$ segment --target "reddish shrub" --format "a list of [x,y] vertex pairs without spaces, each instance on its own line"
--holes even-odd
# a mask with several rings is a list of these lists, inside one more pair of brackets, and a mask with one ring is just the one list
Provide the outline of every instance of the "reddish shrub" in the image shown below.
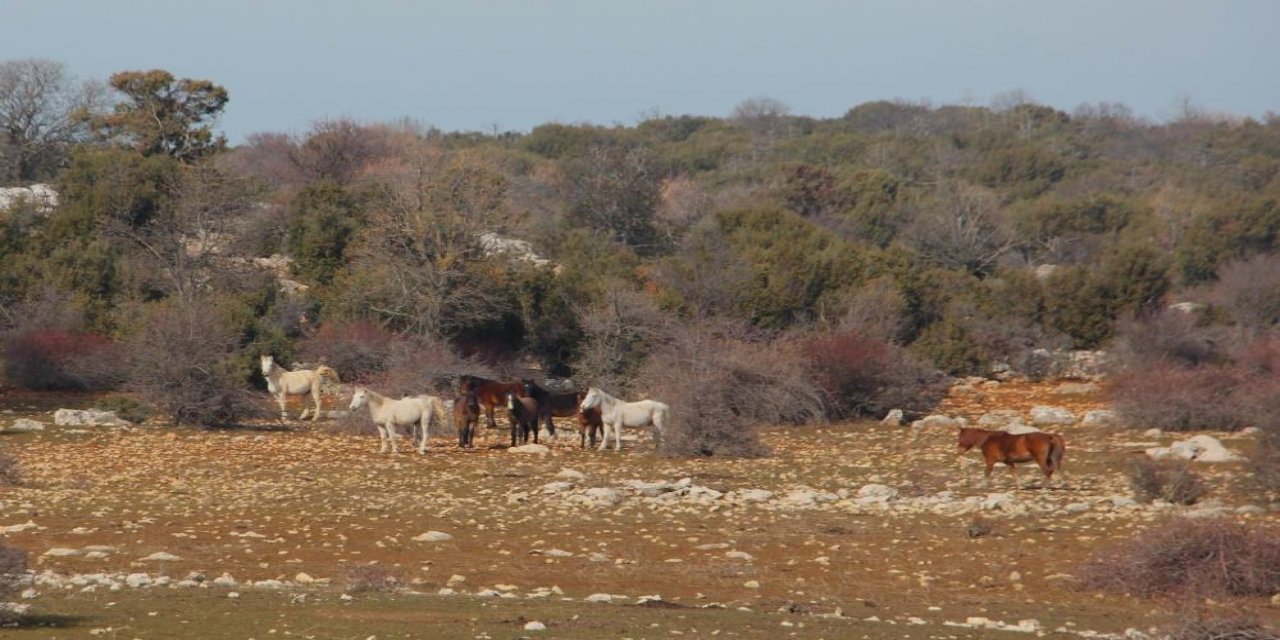
[[58,329],[28,329],[10,334],[5,341],[3,352],[5,375],[10,382],[30,389],[51,390],[89,390],[110,388],[121,380],[118,365],[119,353],[114,344],[106,338],[96,334]]
[[308,362],[322,362],[335,369],[344,381],[363,381],[387,368],[392,354],[401,341],[395,333],[388,331],[369,321],[358,320],[326,323],[301,344],[301,359]]
[[904,351],[888,342],[852,331],[818,335],[803,343],[801,350],[832,417],[881,416],[891,409],[898,408],[915,412],[922,412],[935,405],[945,393],[942,377],[935,371],[920,363]]
[[1109,384],[1114,407],[1126,423],[1143,428],[1155,427],[1168,431],[1207,430],[1237,430],[1249,425],[1249,417],[1235,405],[1235,398],[1246,386],[1246,379],[1236,367],[1209,364],[1188,369],[1166,364],[1153,365],[1114,376]]
[[1086,586],[1112,592],[1131,594],[1145,597],[1171,595],[1192,598],[1231,596],[1269,596],[1280,590],[1280,536],[1276,530],[1259,527],[1253,528],[1225,519],[1174,519],[1119,544],[1101,551],[1082,567],[1079,574]]
[[1143,456],[1131,461],[1127,470],[1130,486],[1138,500],[1146,503],[1157,499],[1177,504],[1194,504],[1209,491],[1199,476],[1191,470],[1191,461],[1159,461]]

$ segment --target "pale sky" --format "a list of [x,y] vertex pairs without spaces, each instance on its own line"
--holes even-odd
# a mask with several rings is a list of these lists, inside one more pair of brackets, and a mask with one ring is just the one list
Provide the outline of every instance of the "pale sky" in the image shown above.
[[777,0],[433,0],[273,0],[0,0],[0,60],[35,57],[62,61],[76,77],[104,79],[116,71],[163,68],[177,76],[208,79],[227,88],[231,99],[218,126],[236,144],[255,131],[303,133],[319,118],[351,117],[363,123],[408,118],[449,131],[526,130],[547,122],[632,125],[651,114],[726,116],[744,99],[768,96],[786,103],[797,116],[836,117],[863,101],[890,99],[985,105],[1000,93],[1020,89],[1038,102],[1069,111],[1081,103],[1120,102],[1153,121],[1169,119],[1182,95],[1208,111],[1258,117],[1280,110],[1280,0]]

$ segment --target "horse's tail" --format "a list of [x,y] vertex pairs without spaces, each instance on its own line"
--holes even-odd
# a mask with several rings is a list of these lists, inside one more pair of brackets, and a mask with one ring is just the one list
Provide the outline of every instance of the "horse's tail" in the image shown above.
[[316,373],[321,376],[329,378],[336,384],[341,384],[341,381],[336,371],[332,368],[326,365],[319,365],[316,370]]
[[1060,470],[1065,450],[1065,439],[1060,435],[1052,433],[1050,443],[1050,451],[1048,455],[1049,466],[1052,471],[1056,471]]

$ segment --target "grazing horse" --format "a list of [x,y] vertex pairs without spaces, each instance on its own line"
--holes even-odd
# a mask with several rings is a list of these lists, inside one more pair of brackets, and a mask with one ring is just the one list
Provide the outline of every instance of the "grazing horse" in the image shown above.
[[456,397],[453,406],[453,418],[455,427],[458,431],[459,441],[459,448],[473,448],[475,429],[478,424],[480,412],[478,401],[474,392],[467,392]]
[[982,451],[986,467],[983,482],[988,483],[994,466],[998,461],[1007,464],[1016,489],[1019,485],[1014,464],[1034,461],[1038,464],[1048,483],[1054,472],[1060,470],[1065,449],[1065,439],[1057,434],[1038,432],[1015,434],[1006,432],[962,427],[958,433],[957,456],[961,455],[976,446]]
[[478,402],[486,417],[489,429],[496,428],[494,417],[495,407],[506,402],[506,394],[513,393],[519,397],[524,397],[526,393],[522,382],[502,383],[481,377],[470,375],[462,375],[459,379],[458,390],[462,394],[474,391]]
[[579,414],[579,406],[583,398],[583,394],[577,392],[569,393],[553,393],[545,389],[532,380],[526,378],[523,382],[526,396],[535,399],[538,403],[542,418],[549,434],[553,437],[555,436],[555,427],[552,417],[571,417]]
[[379,453],[385,453],[389,442],[391,453],[397,453],[395,439],[397,426],[408,426],[411,442],[414,437],[414,424],[420,424],[421,434],[419,453],[425,455],[428,436],[428,425],[434,419],[435,408],[439,402],[437,398],[428,395],[391,399],[364,388],[360,388],[355,391],[349,409],[354,411],[367,404],[370,410],[371,417],[379,431],[380,443]]
[[[286,397],[290,395],[305,395],[309,393],[314,400],[315,408],[312,421],[317,420],[321,412],[321,388],[323,378],[329,378],[336,383],[340,383],[336,370],[322,364],[314,370],[306,370],[288,371],[275,362],[272,355],[261,355],[260,360],[261,372],[267,382],[269,391],[276,399],[280,408],[281,420],[287,419],[286,410]],[[298,420],[303,420],[309,411],[304,402],[304,409]]]
[[586,448],[589,434],[590,444],[593,448],[596,446],[597,434],[603,430],[603,423],[599,406],[580,410],[577,414],[577,418],[579,426],[580,442],[580,448]]
[[538,443],[538,428],[539,408],[536,400],[524,397],[517,397],[515,393],[509,392],[506,397],[511,423],[511,447],[516,446],[518,435],[523,443],[527,443],[532,432],[534,442]]
[[599,406],[603,427],[603,436],[599,449],[603,450],[607,447],[610,431],[614,433],[615,451],[621,451],[621,430],[623,426],[634,427],[653,426],[660,437],[668,418],[670,407],[664,403],[652,400],[643,400],[635,402],[626,402],[618,399],[595,387],[590,387],[580,406],[583,411]]

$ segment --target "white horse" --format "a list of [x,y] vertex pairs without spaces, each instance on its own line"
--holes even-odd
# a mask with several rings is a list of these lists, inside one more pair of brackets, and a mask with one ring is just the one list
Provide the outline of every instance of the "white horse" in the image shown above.
[[640,427],[652,425],[661,437],[670,409],[667,404],[652,400],[643,400],[635,402],[624,402],[597,388],[591,386],[581,404],[581,409],[585,410],[599,406],[603,423],[603,435],[599,450],[606,449],[611,429],[614,435],[615,451],[621,451],[621,430],[623,426],[632,427]]
[[[275,362],[272,355],[262,355],[260,359],[261,371],[267,382],[269,391],[276,399],[279,405],[282,420],[287,419],[286,410],[286,397],[290,395],[303,395],[310,394],[315,404],[315,411],[311,420],[315,421],[321,414],[321,390],[323,378],[330,378],[336,383],[340,383],[337,373],[330,367],[322,365],[313,370],[288,371]],[[305,407],[298,420],[304,420],[310,409]]]
[[367,404],[373,421],[378,429],[380,440],[380,453],[386,452],[388,442],[392,453],[397,453],[395,438],[397,426],[408,426],[411,442],[415,437],[414,425],[420,425],[421,437],[418,452],[425,455],[428,437],[428,425],[434,419],[436,408],[440,403],[439,399],[429,395],[423,395],[398,399],[391,399],[364,388],[360,388],[355,391],[349,409],[354,411]]

